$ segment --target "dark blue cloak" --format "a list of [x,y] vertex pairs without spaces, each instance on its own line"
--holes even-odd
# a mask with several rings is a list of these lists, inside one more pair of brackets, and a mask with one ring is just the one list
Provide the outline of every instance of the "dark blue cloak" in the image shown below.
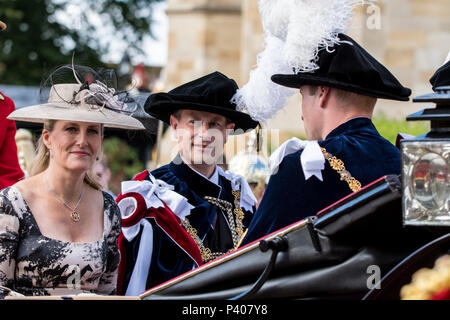
[[[229,224],[222,210],[217,210],[216,206],[204,200],[204,196],[212,196],[232,203],[234,208],[234,198],[232,191],[231,182],[219,174],[219,186],[213,183],[193,170],[184,163],[178,155],[170,164],[160,167],[150,173],[157,179],[162,180],[173,186],[175,191],[188,199],[189,203],[194,206],[188,218],[191,225],[197,230],[199,237],[203,240],[203,244],[213,252],[226,252],[233,247],[233,243]],[[156,223],[155,219],[148,219],[153,228],[153,251],[146,288],[149,289],[195,268],[199,265]],[[132,241],[126,244],[126,265],[123,283],[124,292],[126,290],[137,258],[141,233]],[[247,228],[252,218],[255,207],[252,212],[244,210],[243,224]]]
[[[334,203],[352,192],[345,181],[340,180],[340,176],[326,161],[325,168],[322,172],[323,182],[314,176],[305,181],[300,158],[301,150],[285,157],[281,163],[277,173],[271,176],[262,200],[249,227],[248,232],[242,243],[244,245],[309,216],[315,215],[321,210]],[[369,118],[356,118],[346,122],[333,130],[324,140],[319,142],[320,146],[325,148],[330,153],[343,161],[346,168],[354,178],[358,180],[364,186],[385,175],[392,174],[399,175],[401,171],[400,154],[399,150],[379,134]]]

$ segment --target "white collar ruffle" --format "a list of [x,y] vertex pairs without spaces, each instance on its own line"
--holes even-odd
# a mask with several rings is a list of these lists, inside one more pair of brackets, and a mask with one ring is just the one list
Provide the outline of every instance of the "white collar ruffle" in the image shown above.
[[294,137],[285,142],[271,154],[269,161],[269,164],[272,174],[276,174],[281,163],[285,156],[296,152],[300,150],[303,150],[299,159],[301,163],[304,175],[306,180],[315,175],[320,181],[323,181],[322,172],[321,172],[325,167],[325,159],[321,149],[317,141],[302,140],[298,138]]

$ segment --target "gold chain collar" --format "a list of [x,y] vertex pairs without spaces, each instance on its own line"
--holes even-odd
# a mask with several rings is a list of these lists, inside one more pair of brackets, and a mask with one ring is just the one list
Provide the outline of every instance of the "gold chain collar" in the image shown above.
[[[240,205],[240,190],[233,191],[235,210],[230,202],[220,199],[208,196],[204,198],[205,200],[221,209],[222,211],[227,213],[227,218],[232,235],[233,247],[226,252],[213,252],[208,248],[204,246],[202,241],[198,235],[197,230],[191,226],[188,219],[181,220],[181,224],[186,230],[195,242],[200,250],[203,262],[205,263],[224,255],[238,248],[244,234],[244,224],[243,226],[244,213]],[[341,180],[346,181],[353,192],[359,191],[362,186],[360,182],[351,175],[349,171],[345,168],[343,161],[330,154],[325,148],[321,147],[324,157],[329,163],[332,168],[339,173]],[[233,211],[236,218],[236,224],[233,216]]]
[[[200,249],[203,263],[210,261],[226,254],[238,248],[240,241],[244,234],[244,226],[242,221],[244,218],[244,213],[240,205],[240,190],[233,191],[235,209],[233,210],[233,206],[230,202],[220,199],[208,196],[205,196],[205,200],[214,205],[226,213],[226,217],[230,227],[233,243],[233,247],[226,252],[212,252],[210,248],[205,247],[202,241],[198,235],[198,231],[192,226],[187,218],[181,220],[181,224],[186,230]],[[233,212],[236,218],[235,220],[233,217]]]
[[347,171],[343,162],[343,161],[337,158],[331,154],[327,152],[326,148],[321,147],[321,149],[325,158],[333,169],[338,172],[342,180],[346,181],[353,192],[359,191],[360,190],[362,186],[360,182],[353,177],[352,176],[349,171]]

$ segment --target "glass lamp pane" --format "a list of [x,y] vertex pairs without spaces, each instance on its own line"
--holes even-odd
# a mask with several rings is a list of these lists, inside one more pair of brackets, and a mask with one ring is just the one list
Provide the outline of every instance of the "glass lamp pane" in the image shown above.
[[403,208],[404,224],[429,225],[450,225],[450,213],[449,209],[450,201],[450,141],[434,141],[412,140],[402,142],[402,177],[404,189],[403,196]]

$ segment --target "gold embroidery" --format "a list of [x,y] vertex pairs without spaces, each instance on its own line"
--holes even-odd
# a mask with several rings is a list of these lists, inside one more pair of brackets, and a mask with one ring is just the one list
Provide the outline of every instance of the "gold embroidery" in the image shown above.
[[362,186],[360,182],[358,180],[351,176],[350,172],[346,170],[343,161],[328,153],[326,149],[321,147],[321,149],[323,153],[325,158],[333,169],[338,172],[342,180],[347,182],[350,188],[353,192],[359,191],[360,190]]
[[241,240],[244,234],[244,228],[245,228],[242,222],[244,218],[244,213],[242,207],[240,206],[240,202],[241,194],[240,190],[233,190],[232,193],[234,197],[234,202],[235,206],[234,213],[236,217],[236,229],[237,235],[239,239],[235,244],[236,248],[239,246],[239,240]]
[[[181,224],[193,239],[199,249],[204,263],[217,258],[230,252],[237,249],[244,235],[244,226],[242,221],[244,218],[244,213],[240,205],[240,190],[232,191],[234,198],[235,209],[233,210],[233,206],[231,203],[224,200],[212,197],[206,196],[205,200],[212,204],[213,204],[227,214],[227,218],[232,235],[233,247],[226,252],[213,252],[208,248],[204,246],[202,241],[200,238],[196,229],[192,227],[188,219],[181,220]],[[233,211],[236,216],[236,222],[233,216]]]
[[334,156],[328,160],[331,166],[334,170],[339,171],[345,170],[345,168],[344,164],[342,160],[338,159]]
[[346,180],[348,183],[350,187],[350,189],[354,192],[359,191],[361,188],[362,187],[360,182],[353,177],[352,177],[348,180]]

